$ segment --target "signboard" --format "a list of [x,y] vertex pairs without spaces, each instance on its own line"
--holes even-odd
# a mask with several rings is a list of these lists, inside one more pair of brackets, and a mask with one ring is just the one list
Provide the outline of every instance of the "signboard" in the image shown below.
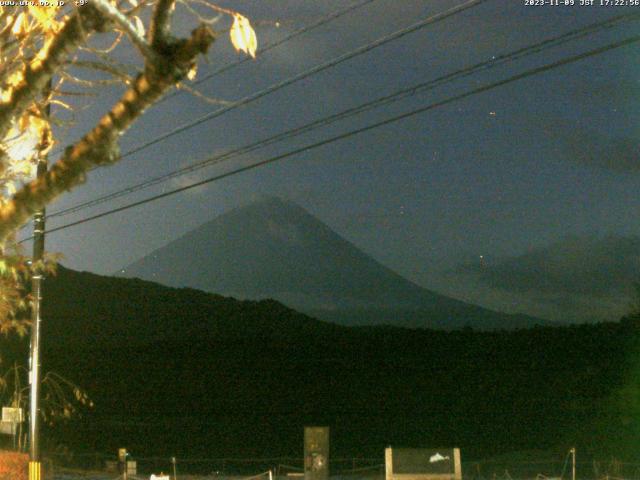
[[388,447],[385,451],[386,480],[461,480],[461,471],[460,450],[456,448],[435,449],[395,448]]
[[2,420],[0,423],[0,434],[11,435],[16,435],[18,429],[18,425],[23,422],[23,411],[21,408],[7,407],[2,407]]
[[2,422],[11,423],[19,423],[23,422],[23,412],[21,408],[7,407],[2,407]]
[[2,421],[4,422],[0,422],[0,434],[11,435],[15,435],[17,432],[18,428],[18,424],[13,422],[6,422]]
[[329,476],[329,427],[305,427],[304,432],[304,476],[305,480],[328,480]]

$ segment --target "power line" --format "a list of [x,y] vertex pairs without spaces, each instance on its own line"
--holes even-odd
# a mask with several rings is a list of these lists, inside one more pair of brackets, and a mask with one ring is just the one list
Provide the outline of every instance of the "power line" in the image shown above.
[[[256,53],[256,57],[260,57],[265,53],[303,34],[337,19],[360,8],[376,1],[377,0],[364,0],[364,1],[350,5],[341,10],[331,13],[308,25],[304,26],[277,40],[259,49]],[[193,85],[198,85],[235,67],[253,60],[253,59],[246,57],[221,67],[198,79],[192,82]],[[157,105],[184,92],[179,90],[175,90],[156,101]],[[57,149],[50,155],[56,155],[63,149]]]
[[392,102],[398,101],[409,96],[429,90],[480,71],[482,71],[541,52],[545,50],[617,25],[622,22],[640,19],[640,13],[625,14],[579,28],[523,48],[510,52],[439,77],[435,79],[405,88],[390,94],[348,109],[253,143],[221,154],[148,180],[100,197],[53,213],[48,218],[74,213],[141,190],[169,180],[227,160],[286,139],[295,137],[318,128]]
[[488,1],[489,0],[469,0],[464,3],[428,17],[407,27],[369,43],[296,75],[270,86],[265,89],[234,102],[229,105],[204,115],[193,121],[189,122],[138,146],[122,154],[121,159],[139,152],[153,145],[208,121],[218,117],[230,111],[246,105],[279,90],[311,76],[340,64],[357,56],[361,55],[390,42],[401,38],[409,34],[433,24],[437,23]]
[[[368,4],[372,3],[377,0],[366,0],[359,3],[356,3],[336,12],[331,13],[315,22],[306,26],[300,28],[278,40],[258,50],[257,57],[270,50],[275,48],[291,40],[320,26],[324,25],[345,15]],[[193,82],[194,85],[198,85],[239,65],[243,64],[252,60],[248,56],[244,58],[222,67]],[[174,91],[162,98],[159,103],[180,94],[180,91]]]
[[[247,166],[241,167],[225,173],[221,174],[142,200],[51,229],[47,230],[46,233],[52,233],[98,219],[116,213],[120,212],[176,194],[194,188],[285,159],[374,129],[426,112],[489,90],[572,63],[622,47],[627,46],[640,41],[640,36],[634,36],[623,40],[532,69],[497,82],[489,83],[465,92],[411,111],[393,117],[313,143]],[[23,243],[33,237],[28,237],[18,243]]]

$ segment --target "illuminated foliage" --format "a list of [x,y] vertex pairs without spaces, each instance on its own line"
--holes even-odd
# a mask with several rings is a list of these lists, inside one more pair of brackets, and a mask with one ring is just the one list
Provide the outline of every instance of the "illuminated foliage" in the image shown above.
[[230,34],[232,43],[236,49],[236,50],[241,51],[255,58],[257,47],[257,37],[247,18],[239,14],[235,14],[232,28]]
[[[51,426],[81,417],[83,412],[94,407],[93,402],[84,390],[55,372],[48,372],[41,381],[42,389],[42,396],[39,411],[42,420],[46,425]],[[0,378],[0,401],[2,405],[14,408],[21,408],[24,416],[29,408],[29,393],[28,370],[22,366],[16,364],[5,372]],[[17,446],[20,448],[24,446],[24,438],[26,433],[23,429],[25,424],[17,424],[16,435],[18,439]]]
[[[16,242],[16,233],[34,214],[63,193],[84,182],[90,169],[119,161],[118,140],[141,115],[171,88],[195,76],[197,56],[207,53],[217,34],[209,27],[219,18],[208,18],[201,13],[204,9],[224,15],[231,21],[230,34],[234,47],[254,57],[258,41],[248,19],[237,12],[221,8],[201,0],[165,0],[139,1],[93,0],[89,2],[67,2],[61,6],[0,7],[0,332],[12,331],[25,332],[29,301],[27,285],[31,273],[39,267],[51,270],[53,262],[47,260],[40,265],[30,265]],[[119,100],[104,112],[99,122],[77,141],[67,146],[42,178],[34,178],[37,161],[52,151],[68,120],[56,113],[74,111],[78,98],[95,95],[98,85],[118,85],[123,91]],[[177,38],[171,31],[172,15],[178,6],[193,15],[195,28],[187,38]],[[127,50],[137,51],[138,65],[121,65],[115,58],[115,52],[131,57]],[[90,80],[80,78],[82,69],[95,72]]]

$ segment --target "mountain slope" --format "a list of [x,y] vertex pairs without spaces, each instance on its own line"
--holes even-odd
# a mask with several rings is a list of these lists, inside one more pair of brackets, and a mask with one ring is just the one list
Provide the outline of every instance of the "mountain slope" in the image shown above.
[[[122,444],[140,456],[226,457],[300,455],[302,426],[314,424],[330,425],[334,455],[380,455],[387,444],[411,446],[460,445],[467,457],[525,448],[576,445],[584,452],[603,453],[602,435],[633,450],[639,439],[633,396],[628,393],[638,385],[637,361],[640,341],[637,324],[633,322],[495,332],[412,330],[383,326],[348,328],[317,321],[272,301],[240,301],[190,289],[177,289],[135,279],[112,278],[60,268],[59,275],[45,281],[43,312],[43,369],[56,371],[88,391],[97,408],[65,429],[43,435],[80,450],[113,451]],[[0,338],[2,361],[11,366],[14,359]],[[28,348],[27,341],[17,359],[25,359]],[[576,444],[577,433],[586,432]]]
[[274,298],[296,309],[321,318],[347,324],[368,324],[381,323],[417,327],[435,326],[453,328],[469,325],[480,328],[509,328],[529,326],[543,321],[522,315],[507,315],[462,302],[419,287],[371,258],[302,208],[290,202],[271,197],[224,214],[125,268],[118,275],[150,280],[177,287],[185,286],[246,299]]
[[290,309],[273,300],[251,301],[239,301],[235,299],[187,288],[177,289],[142,280],[108,277],[86,272],[76,272],[59,265],[57,275],[46,280],[43,307],[47,319],[43,324],[43,336],[55,346],[71,347],[98,344],[102,347],[125,347],[147,345],[169,338],[184,341],[197,337],[232,339],[244,338],[248,336],[267,337],[272,334],[286,341],[302,339],[311,331],[317,334],[341,327],[314,319]]

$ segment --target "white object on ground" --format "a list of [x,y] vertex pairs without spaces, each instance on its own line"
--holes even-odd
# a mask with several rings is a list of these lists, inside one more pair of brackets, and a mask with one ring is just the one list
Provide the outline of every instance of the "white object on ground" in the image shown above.
[[449,456],[444,456],[439,453],[437,453],[429,458],[430,463],[435,463],[440,461],[449,460]]

